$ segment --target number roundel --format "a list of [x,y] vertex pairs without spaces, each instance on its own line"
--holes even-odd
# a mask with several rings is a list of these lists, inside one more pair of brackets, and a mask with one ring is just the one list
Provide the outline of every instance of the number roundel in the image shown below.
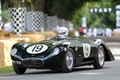
[[35,44],[37,45],[33,45],[27,48],[27,52],[31,54],[36,54],[41,53],[48,49],[48,46],[43,44]]
[[91,48],[89,44],[84,43],[82,44],[83,46],[83,53],[85,58],[88,58],[90,55]]

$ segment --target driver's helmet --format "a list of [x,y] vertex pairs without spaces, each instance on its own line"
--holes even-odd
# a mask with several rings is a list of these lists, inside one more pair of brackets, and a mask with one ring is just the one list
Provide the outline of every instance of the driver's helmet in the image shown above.
[[68,29],[65,27],[60,27],[58,31],[58,36],[63,39],[66,39],[68,36]]

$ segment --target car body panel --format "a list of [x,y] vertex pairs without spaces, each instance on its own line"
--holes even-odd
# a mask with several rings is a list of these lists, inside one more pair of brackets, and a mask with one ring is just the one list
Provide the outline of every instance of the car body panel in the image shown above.
[[[114,56],[112,54],[110,50],[103,40],[99,39],[92,41],[93,40],[88,40],[72,38],[66,39],[64,40],[56,38],[52,38],[54,39],[39,41],[41,42],[31,43],[18,43],[14,45],[13,45],[12,49],[17,48],[17,53],[13,55],[11,54],[11,58],[13,62],[14,63],[20,66],[28,68],[38,68],[36,69],[43,68],[57,68],[61,67],[61,66],[63,62],[64,57],[69,48],[73,49],[75,61],[74,66],[79,66],[85,64],[83,65],[88,65],[92,64],[92,60],[93,61],[95,56],[96,56],[98,50],[98,46],[101,45],[102,45],[105,51],[105,61],[112,61],[114,60]],[[55,53],[54,51],[56,48],[60,50],[60,51],[58,54],[57,52]]]

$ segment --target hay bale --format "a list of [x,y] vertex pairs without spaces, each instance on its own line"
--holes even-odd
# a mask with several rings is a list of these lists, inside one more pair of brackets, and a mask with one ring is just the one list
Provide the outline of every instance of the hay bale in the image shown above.
[[16,36],[12,34],[14,33],[9,33],[10,36],[7,35],[9,34],[7,34],[3,31],[0,32],[0,37],[2,37],[0,40],[0,67],[3,67],[12,65],[10,54],[11,48],[15,43],[22,42],[36,42],[47,39],[49,37],[53,37],[57,35],[57,33],[51,31],[47,32],[48,31],[44,32],[34,32],[36,33],[31,32],[27,33],[29,34],[25,33],[20,36]]
[[4,30],[0,30],[0,36],[1,38],[5,36],[2,36],[5,34]]
[[0,30],[0,38],[9,37],[7,38],[11,37],[11,33],[9,32],[3,31],[5,30]]
[[3,53],[4,47],[4,43],[2,42],[0,42],[0,67],[3,67],[4,63],[4,56],[3,58],[4,55],[4,51]]
[[28,35],[23,35],[20,37],[24,38],[28,38],[29,40],[29,42],[37,42],[43,40],[47,39],[46,38],[44,35],[36,34],[30,34]]
[[46,38],[42,35],[36,34],[32,34],[30,35],[23,35],[19,37],[15,36],[13,36],[10,38],[4,38],[0,40],[0,67],[3,67],[12,65],[10,54],[11,49],[14,44],[20,42],[36,42],[42,40],[44,40]]
[[57,32],[51,31],[38,32],[34,32],[30,31],[28,32],[23,32],[22,36],[26,35],[31,36],[31,35],[40,36],[42,35],[43,36],[47,39],[49,37],[53,37],[57,35]]
[[11,66],[12,65],[11,60],[10,54],[11,48],[16,42],[15,40],[11,41],[12,40],[0,40],[0,67]]
[[53,37],[57,35],[57,32],[49,31],[44,31],[46,32],[41,32],[41,34],[45,35],[46,38],[51,37]]
[[27,37],[11,37],[10,40],[14,40],[18,43],[19,42],[30,42],[30,39]]
[[29,38],[31,42],[36,42],[47,39],[49,37],[53,37],[57,35],[57,33],[52,31],[47,31],[43,32],[30,32],[26,33],[28,32],[24,33],[23,34],[21,37],[28,37]]

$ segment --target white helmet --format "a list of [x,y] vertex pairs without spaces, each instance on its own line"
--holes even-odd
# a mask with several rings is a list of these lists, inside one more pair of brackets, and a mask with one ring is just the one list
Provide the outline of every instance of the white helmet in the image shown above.
[[58,31],[58,35],[59,37],[64,39],[68,37],[68,29],[65,27],[60,27]]

